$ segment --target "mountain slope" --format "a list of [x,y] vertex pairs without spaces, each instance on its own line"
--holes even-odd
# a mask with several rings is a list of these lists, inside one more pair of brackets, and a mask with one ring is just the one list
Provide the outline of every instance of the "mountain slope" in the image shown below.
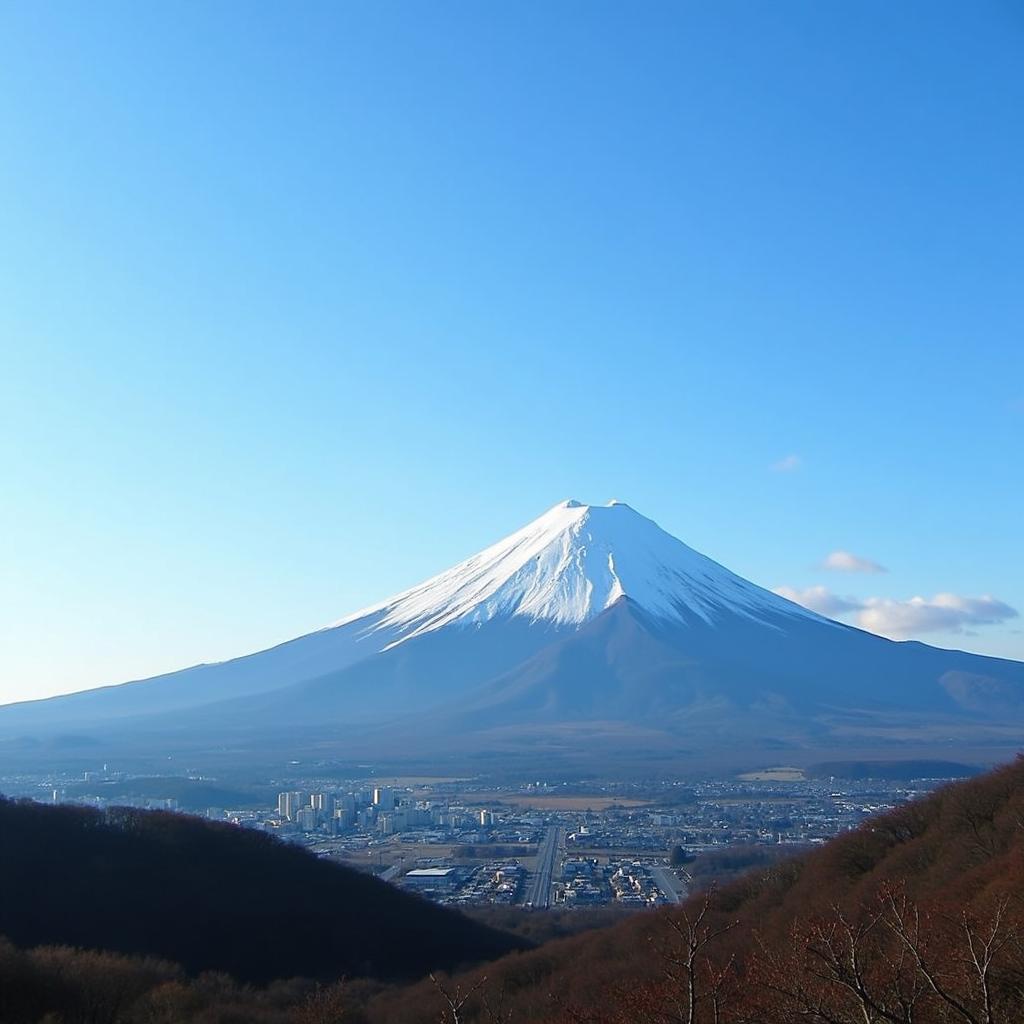
[[56,944],[168,958],[194,973],[218,969],[253,983],[294,976],[334,979],[341,977],[416,978],[433,969],[482,960],[523,946],[518,940],[427,902],[369,876],[320,859],[258,833],[168,813],[115,809],[105,815],[87,808],[53,807],[0,800],[0,933],[21,947]]
[[[604,722],[606,736],[617,726],[633,725],[631,742],[698,751],[733,747],[740,737],[757,748],[798,750],[842,741],[883,746],[917,734],[927,743],[940,733],[1011,745],[1021,733],[1024,665],[891,641],[847,627],[822,628],[813,620],[761,622],[723,612],[713,624],[699,623],[684,627],[652,617],[625,597],[574,634],[558,639],[524,662],[435,713],[417,716],[417,736],[456,734],[481,746],[526,744],[543,727],[556,727],[562,740],[573,723],[586,735],[585,723]],[[983,700],[1002,698],[987,711]]]
[[[489,623],[499,623],[505,631],[473,673],[475,682],[504,670],[543,647],[555,636],[573,631],[626,595],[653,614],[676,621],[710,621],[722,607],[755,617],[772,613],[827,622],[778,596],[749,583],[691,549],[621,502],[594,508],[569,499],[500,542],[418,586],[325,628],[261,652],[221,663],[201,665],[150,679],[39,701],[24,702],[0,709],[0,731],[44,725],[79,726],[91,722],[184,709],[266,692],[341,672],[356,663],[441,632],[462,646],[469,633]],[[457,660],[448,652],[434,658],[452,665]],[[419,645],[418,652],[433,650],[444,645]]]
[[708,622],[724,608],[757,619],[773,613],[829,621],[746,581],[682,543],[620,501],[599,507],[568,500],[554,507],[527,526],[461,564],[392,599],[339,622],[335,628],[380,615],[372,630],[397,629],[400,643],[451,624],[472,624],[515,616],[577,627],[597,616],[626,595],[651,615],[673,621],[700,620]]
[[222,740],[256,747],[272,736],[329,750],[332,742],[359,756],[447,749],[456,734],[464,751],[522,747],[549,735],[554,750],[579,742],[613,744],[616,731],[636,745],[699,751],[743,735],[768,750],[824,749],[833,742],[887,746],[915,733],[927,745],[951,737],[1004,746],[1015,741],[1024,725],[1024,664],[907,643],[896,643],[816,615],[739,577],[682,543],[621,502],[598,507],[567,500],[493,546],[422,584],[309,635],[254,655],[135,683],[0,709],[0,739],[30,741],[68,731],[115,745],[126,736],[168,753]]
[[[693,1018],[688,1018],[688,979],[678,963],[687,954],[672,923],[683,928],[701,912],[705,897],[699,895],[680,908],[636,915],[613,927],[559,941],[456,976],[450,986],[478,993],[463,1010],[465,1024],[489,1020],[482,1001],[500,992],[511,1018],[546,1024],[656,1024],[691,1019],[697,1024],[791,1024],[799,1019],[834,1024],[892,1021],[902,1024],[993,1021],[1008,1024],[1024,1019],[1024,909],[1018,896],[1024,879],[1024,758],[986,775],[958,783],[878,817],[816,849],[755,872],[713,893],[703,922],[709,934],[722,933],[700,950],[694,966],[698,997]],[[373,997],[364,1011],[369,1024],[429,1024],[438,1018],[431,985],[421,984]],[[957,1013],[927,984],[897,932],[902,920],[926,967],[935,966],[937,981],[968,1013]],[[989,1016],[977,971],[971,972],[968,930],[980,949],[993,930]],[[841,973],[851,954],[851,935],[856,943],[864,991],[878,1004],[890,1007],[889,1017],[863,1004]],[[726,981],[718,1014],[709,996],[710,981],[724,970]]]

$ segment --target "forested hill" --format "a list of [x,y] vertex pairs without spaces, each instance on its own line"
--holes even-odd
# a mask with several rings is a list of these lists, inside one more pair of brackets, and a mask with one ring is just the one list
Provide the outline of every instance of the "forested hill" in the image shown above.
[[[461,976],[451,983],[465,991],[482,986],[460,1014],[464,1022],[492,1020],[482,1001],[499,993],[517,1021],[601,1024],[661,1024],[672,1020],[703,1024],[790,1024],[796,1020],[825,1024],[948,1024],[1021,1024],[1024,1011],[1024,758],[1015,763],[940,791],[874,819],[817,850],[753,874],[709,896],[697,896],[681,909],[636,916],[613,928],[556,942]],[[418,985],[376,997],[366,1009],[372,1024],[426,1024],[439,1018],[430,1008],[430,987]]]
[[[820,848],[665,912],[633,914],[624,923],[505,956],[511,938],[256,834],[171,815],[130,811],[108,813],[0,802],[0,930],[22,947],[52,942],[157,955],[181,962],[193,973],[213,967],[255,981],[292,975],[391,978],[396,984],[365,983],[320,990],[268,988],[265,993],[182,982],[171,965],[57,951],[20,954],[0,946],[0,1019],[35,1024],[45,1011],[60,1012],[65,1024],[211,1021],[214,1002],[235,1004],[241,1019],[277,1024],[430,1024],[457,1018],[463,1024],[521,1021],[533,1024],[793,1024],[1021,1024],[1024,1006],[1024,759],[876,818]],[[498,960],[426,981],[402,982],[434,968],[497,956]],[[94,1013],[97,991],[107,1000],[105,1014]],[[128,979],[109,993],[114,977]]]
[[372,877],[325,861],[264,834],[169,813],[121,809],[107,811],[0,800],[0,933],[20,947],[57,944],[166,958],[181,964],[190,972],[217,970],[254,983],[289,977],[411,979],[440,968],[453,968],[502,955],[525,944],[518,939],[403,892]]

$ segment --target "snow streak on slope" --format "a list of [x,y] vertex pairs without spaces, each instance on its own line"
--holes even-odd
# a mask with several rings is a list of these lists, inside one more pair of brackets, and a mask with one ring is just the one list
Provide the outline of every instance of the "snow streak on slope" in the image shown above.
[[561,626],[577,626],[593,618],[625,595],[655,617],[684,621],[692,615],[711,623],[718,613],[728,612],[767,622],[784,615],[833,623],[745,580],[682,543],[623,503],[613,501],[606,506],[588,506],[572,500],[559,504],[517,532],[449,570],[393,598],[334,623],[329,630],[373,616],[367,631],[393,631],[388,647],[454,623],[473,624],[501,617],[520,616]]

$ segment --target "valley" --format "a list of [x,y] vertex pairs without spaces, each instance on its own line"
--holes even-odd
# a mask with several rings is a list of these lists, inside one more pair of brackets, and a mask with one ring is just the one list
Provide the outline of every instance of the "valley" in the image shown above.
[[[439,904],[456,907],[501,906],[531,909],[613,906],[638,908],[666,905],[757,865],[792,856],[854,828],[870,816],[904,804],[977,769],[951,763],[878,765],[879,777],[841,778],[824,771],[754,773],[768,778],[692,777],[635,780],[589,778],[572,781],[381,775],[343,777],[307,774],[297,768],[245,790],[214,778],[137,775],[103,766],[74,777],[59,771],[34,775],[0,776],[0,793],[52,805],[91,807],[102,811],[120,806],[181,812],[276,837],[331,861],[372,874]],[[626,887],[611,884],[616,872],[634,879]],[[211,798],[223,801],[218,807],[202,802]]]

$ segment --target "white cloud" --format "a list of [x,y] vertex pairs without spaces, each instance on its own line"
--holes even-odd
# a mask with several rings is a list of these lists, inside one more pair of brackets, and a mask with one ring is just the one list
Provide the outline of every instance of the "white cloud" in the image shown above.
[[783,586],[774,589],[775,593],[808,609],[829,617],[833,617],[848,612],[858,610],[863,606],[854,599],[847,599],[833,593],[823,586],[814,586],[801,590]]
[[802,463],[800,456],[793,454],[789,454],[772,464],[770,468],[776,472],[793,472],[797,470],[801,467]]
[[904,639],[927,633],[969,633],[969,627],[999,624],[1018,617],[1018,611],[1004,602],[987,595],[975,598],[942,592],[929,599],[917,596],[905,601],[871,596],[863,600],[837,595],[823,586],[814,586],[801,590],[783,586],[773,592],[827,617],[848,617],[862,629],[895,639]]
[[850,572],[879,573],[886,572],[885,567],[874,561],[842,550],[837,550],[830,553],[821,564],[822,568],[839,571]]
[[989,596],[973,598],[947,593],[939,593],[930,600],[917,595],[906,602],[883,598],[867,598],[856,618],[857,626],[883,635],[900,639],[931,632],[964,632],[968,626],[997,624],[1019,616],[1017,610],[1005,603]]

